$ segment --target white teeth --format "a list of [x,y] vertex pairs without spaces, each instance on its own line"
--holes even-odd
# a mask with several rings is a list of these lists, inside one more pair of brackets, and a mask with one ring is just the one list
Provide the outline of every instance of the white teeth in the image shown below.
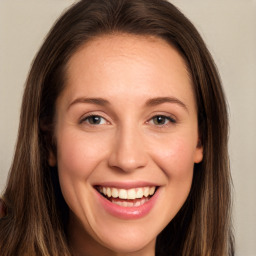
[[111,197],[112,193],[111,194],[111,189],[109,188],[107,188],[107,196],[110,197]]
[[146,203],[149,199],[150,198],[144,198],[139,200],[135,202],[125,201],[121,201],[117,199],[113,199],[112,197],[111,202],[113,203],[120,206],[125,207],[137,207],[142,205]]
[[112,188],[112,196],[113,198],[117,198],[118,196],[118,190],[116,188]]
[[133,207],[134,204],[131,202],[127,202],[127,207]]
[[136,193],[135,189],[129,189],[127,193],[128,197],[128,199],[135,199],[136,197]]
[[152,195],[154,194],[156,188],[155,187],[151,187],[149,191],[149,194]]
[[121,199],[127,199],[127,190],[123,189],[120,189],[119,192],[119,196],[117,196]]
[[153,195],[155,193],[156,187],[152,187],[134,188],[130,189],[126,190],[127,189],[121,189],[106,187],[99,187],[99,192],[103,194],[109,198],[111,198],[130,199],[130,200],[139,199],[144,197],[146,198]]
[[143,189],[142,188],[138,188],[136,196],[138,198],[142,198],[144,193],[143,194]]
[[134,207],[137,207],[141,205],[141,204],[138,200],[134,205]]
[[122,202],[120,201],[111,201],[114,203],[120,206],[122,206]]
[[144,188],[144,196],[147,197],[148,197],[149,193],[149,187],[145,187],[147,188]]

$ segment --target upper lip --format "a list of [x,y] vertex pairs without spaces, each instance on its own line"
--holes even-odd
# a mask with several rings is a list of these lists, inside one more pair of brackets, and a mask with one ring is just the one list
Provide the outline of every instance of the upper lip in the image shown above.
[[108,182],[103,182],[95,184],[94,187],[110,187],[122,189],[128,189],[144,187],[159,187],[159,184],[154,183],[150,182],[143,181],[129,182],[120,182],[106,181]]

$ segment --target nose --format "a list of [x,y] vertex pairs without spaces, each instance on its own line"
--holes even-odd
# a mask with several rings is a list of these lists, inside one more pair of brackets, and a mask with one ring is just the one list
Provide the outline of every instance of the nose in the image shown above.
[[109,158],[109,166],[113,168],[117,168],[125,172],[131,172],[135,170],[140,169],[146,166],[148,160],[147,156],[146,149],[143,142],[142,136],[138,128],[130,128],[126,127],[124,129],[117,131],[110,157]]

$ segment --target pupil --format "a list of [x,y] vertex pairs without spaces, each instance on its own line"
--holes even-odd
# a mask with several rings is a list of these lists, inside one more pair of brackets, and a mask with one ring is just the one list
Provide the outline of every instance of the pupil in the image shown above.
[[100,124],[101,118],[98,116],[92,116],[89,118],[89,122],[92,124]]
[[154,118],[154,123],[158,125],[160,124],[161,125],[165,123],[165,117],[161,116],[158,116]]

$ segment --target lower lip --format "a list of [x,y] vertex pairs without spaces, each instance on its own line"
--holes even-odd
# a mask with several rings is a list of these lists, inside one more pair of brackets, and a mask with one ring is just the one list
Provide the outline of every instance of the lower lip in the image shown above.
[[117,205],[113,203],[104,197],[97,191],[96,190],[96,194],[100,203],[107,212],[112,215],[118,218],[123,219],[129,220],[134,219],[138,219],[143,217],[150,213],[150,212],[156,203],[156,202],[158,198],[160,189],[158,188],[153,197],[152,197],[146,202],[142,205],[135,207],[125,207]]

